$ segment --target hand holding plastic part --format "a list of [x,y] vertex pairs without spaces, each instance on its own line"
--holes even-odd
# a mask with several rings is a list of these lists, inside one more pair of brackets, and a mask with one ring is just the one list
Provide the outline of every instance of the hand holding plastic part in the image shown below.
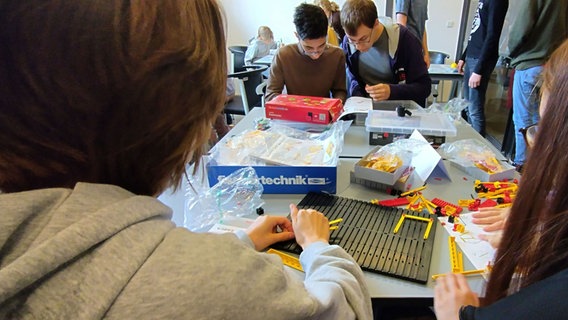
[[255,250],[261,251],[273,244],[279,242],[294,239],[294,234],[292,224],[285,216],[274,216],[264,215],[257,218],[245,231],[255,246]]
[[329,243],[329,221],[321,212],[311,209],[298,209],[295,204],[291,204],[290,207],[291,212],[292,224],[297,243],[304,249],[312,243],[321,241],[322,242]]

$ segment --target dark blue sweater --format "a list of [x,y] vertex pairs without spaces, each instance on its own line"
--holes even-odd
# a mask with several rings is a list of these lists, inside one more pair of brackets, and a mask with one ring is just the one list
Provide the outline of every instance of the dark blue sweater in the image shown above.
[[[390,84],[390,95],[389,100],[413,100],[424,108],[426,99],[431,91],[431,80],[425,63],[423,59],[422,48],[420,41],[403,26],[399,26],[400,29],[398,45],[394,57],[390,57],[390,64],[393,78]],[[352,52],[345,36],[342,47],[346,54],[347,74],[349,83],[348,90],[348,96],[359,96],[370,97],[364,89],[366,85],[360,76],[358,68],[360,51],[356,50]],[[383,32],[387,32],[386,28]]]
[[462,56],[462,61],[466,57],[480,59],[475,68],[474,72],[481,75],[486,75],[492,73],[498,58],[499,41],[503,26],[505,17],[508,7],[508,0],[479,0],[478,7],[472,23],[472,28],[467,48]]

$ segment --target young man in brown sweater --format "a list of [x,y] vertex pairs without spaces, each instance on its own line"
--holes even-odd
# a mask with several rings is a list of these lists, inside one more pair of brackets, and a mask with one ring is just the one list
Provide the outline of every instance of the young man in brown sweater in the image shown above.
[[346,98],[346,82],[345,59],[344,53],[340,48],[328,45],[326,40],[328,23],[325,13],[320,7],[303,3],[296,8],[294,16],[294,23],[296,27],[296,35],[299,41],[297,44],[290,44],[279,49],[273,60],[268,81],[266,96],[266,102],[282,93],[285,86],[287,94],[338,98],[344,102]]

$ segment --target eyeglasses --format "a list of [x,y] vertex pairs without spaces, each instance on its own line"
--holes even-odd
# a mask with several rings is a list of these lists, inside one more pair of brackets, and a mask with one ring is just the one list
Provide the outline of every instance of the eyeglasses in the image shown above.
[[534,125],[519,129],[519,130],[523,135],[524,140],[527,147],[530,148],[534,146],[536,140],[536,136],[538,132],[538,124],[534,124]]
[[348,43],[356,46],[362,44],[369,44],[372,38],[372,34],[374,30],[374,25],[372,29],[371,27],[371,30],[368,36],[363,37],[357,41],[352,40],[348,36],[347,41]]
[[304,54],[310,56],[318,56],[324,53],[324,51],[329,47],[327,46],[329,45],[325,44],[321,47],[317,49],[312,49],[306,50],[303,44],[300,41],[300,46]]

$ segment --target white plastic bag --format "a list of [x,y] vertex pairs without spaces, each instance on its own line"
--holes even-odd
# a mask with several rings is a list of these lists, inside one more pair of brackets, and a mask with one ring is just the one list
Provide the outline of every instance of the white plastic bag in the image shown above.
[[217,222],[226,217],[240,217],[253,214],[264,203],[261,197],[263,191],[263,187],[258,178],[255,171],[252,167],[245,167],[234,172],[228,176],[220,180],[217,184],[210,188],[203,184],[203,180],[195,176],[190,179],[189,187],[186,192],[186,202],[184,216],[184,226],[190,230],[195,231],[206,231]]

